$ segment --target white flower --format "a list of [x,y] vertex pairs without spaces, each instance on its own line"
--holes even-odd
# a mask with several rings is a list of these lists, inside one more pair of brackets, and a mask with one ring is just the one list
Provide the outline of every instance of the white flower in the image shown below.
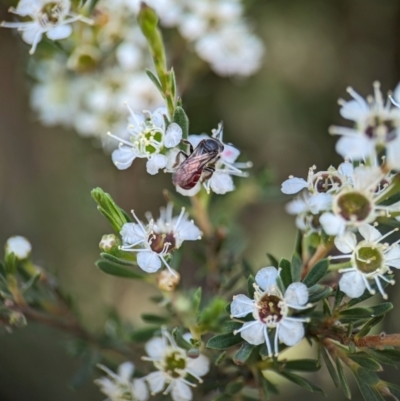
[[160,208],[160,217],[155,222],[150,213],[147,214],[148,224],[146,225],[140,222],[132,210],[132,213],[137,223],[125,223],[120,232],[124,244],[119,248],[124,251],[137,253],[137,262],[140,268],[149,273],[153,273],[159,270],[163,264],[170,270],[171,274],[176,275],[174,271],[169,265],[166,259],[172,252],[180,247],[185,240],[197,240],[201,238],[201,232],[191,219],[190,221],[183,207],[179,216],[172,217],[173,204],[169,203],[166,208]]
[[104,365],[99,364],[98,367],[107,373],[108,377],[102,377],[93,381],[99,386],[101,391],[109,397],[104,401],[146,401],[148,398],[148,391],[143,379],[131,379],[134,371],[134,365],[130,362],[125,362],[118,367],[117,374],[113,372]]
[[[240,318],[252,314],[254,319],[253,321],[245,322],[242,327],[234,332],[234,334],[240,333],[243,339],[250,344],[257,345],[265,343],[270,356],[279,354],[278,340],[287,345],[292,346],[296,344],[304,337],[305,333],[303,323],[309,320],[308,319],[290,316],[290,309],[299,310],[303,310],[308,308],[312,305],[307,304],[308,298],[308,288],[302,283],[296,282],[289,285],[283,295],[279,289],[276,282],[279,272],[273,267],[265,267],[258,272],[255,278],[255,292],[253,300],[242,294],[234,296],[231,305],[231,317]],[[272,347],[269,337],[268,329],[275,329],[274,343]]]
[[[203,169],[203,174],[199,177],[197,183],[190,190],[182,189],[177,184],[176,188],[178,192],[186,196],[194,196],[201,188],[201,182],[209,193],[212,190],[215,194],[224,194],[235,189],[232,176],[248,177],[248,174],[242,171],[243,168],[250,168],[253,164],[250,162],[244,163],[236,162],[236,160],[240,154],[240,151],[232,145],[223,143],[223,130],[222,123],[220,123],[217,129],[213,129],[212,138],[218,139],[223,146],[223,150],[214,165],[213,164],[214,172],[209,176],[205,176]],[[202,134],[198,135],[189,135],[188,140],[195,150],[201,142],[210,138],[207,134]],[[170,161],[173,158],[176,153],[172,153],[169,157]],[[174,172],[177,168],[172,168],[168,171]]]
[[202,381],[201,377],[207,374],[209,370],[209,361],[207,357],[201,354],[195,359],[188,357],[185,350],[177,346],[171,335],[163,329],[163,336],[154,338],[147,342],[145,346],[148,357],[143,357],[142,359],[153,362],[158,371],[151,373],[143,378],[148,382],[152,395],[162,392],[165,394],[171,393],[171,396],[174,401],[190,401],[193,397],[192,391],[190,387],[194,387],[197,385],[186,379],[189,374],[201,383]]
[[347,101],[341,100],[340,103],[342,107],[340,111],[342,117],[354,121],[355,128],[341,127],[331,127],[330,132],[342,136],[336,144],[336,150],[342,157],[354,160],[365,160],[369,158],[373,160],[382,149],[385,149],[386,155],[386,161],[391,169],[400,170],[400,159],[398,156],[400,153],[400,110],[393,108],[389,99],[384,102],[379,83],[375,81],[374,86],[374,96],[365,100],[356,92],[351,88],[346,89],[354,100]]
[[354,169],[353,175],[351,179],[351,184],[344,187],[339,191],[332,195],[332,210],[325,212],[320,216],[319,221],[326,234],[331,235],[343,235],[348,228],[356,228],[367,223],[372,223],[378,216],[385,215],[389,216],[391,211],[399,211],[399,206],[395,204],[390,206],[381,206],[377,203],[384,198],[384,194],[390,186],[388,183],[381,185],[390,178],[384,175],[379,167],[367,167],[362,165]]
[[233,75],[246,76],[252,75],[260,68],[264,52],[264,48],[262,42],[258,37],[251,33],[246,25],[234,23],[217,30],[212,30],[201,37],[195,44],[195,48],[200,57],[209,63],[212,69],[218,74],[222,76],[229,76]]
[[72,31],[70,24],[78,19],[88,23],[93,23],[81,15],[76,15],[70,11],[71,5],[70,0],[20,0],[16,8],[10,8],[11,12],[23,17],[30,17],[32,21],[20,22],[2,22],[0,26],[11,28],[17,28],[22,32],[22,37],[25,42],[32,45],[30,52],[31,55],[35,52],[37,45],[41,40],[44,32],[50,40],[57,40],[64,39],[71,35]]
[[14,253],[14,254],[16,258],[21,260],[26,259],[29,255],[31,251],[32,248],[30,243],[25,237],[21,236],[13,236],[8,239],[5,245],[5,250],[7,254]]
[[361,296],[366,289],[372,294],[376,293],[371,287],[369,280],[374,280],[382,296],[387,300],[387,295],[384,291],[380,279],[393,284],[394,280],[390,280],[384,275],[390,272],[390,267],[400,269],[400,247],[397,241],[390,246],[385,243],[380,242],[398,229],[391,231],[384,235],[371,225],[366,224],[359,227],[358,231],[364,239],[358,243],[354,233],[346,232],[343,236],[335,238],[335,247],[344,254],[330,259],[350,259],[351,267],[339,270],[344,273],[339,282],[340,290],[353,299]]
[[129,140],[115,136],[110,133],[108,135],[120,141],[120,147],[112,153],[112,159],[116,167],[121,170],[129,168],[135,158],[147,158],[147,172],[152,175],[156,174],[161,169],[165,168],[167,164],[167,157],[160,153],[165,148],[172,148],[178,145],[182,138],[182,130],[178,124],[174,123],[169,124],[167,129],[164,118],[168,116],[167,109],[163,107],[156,109],[153,113],[147,112],[139,113],[133,112],[131,108],[128,106],[130,114],[128,129]]

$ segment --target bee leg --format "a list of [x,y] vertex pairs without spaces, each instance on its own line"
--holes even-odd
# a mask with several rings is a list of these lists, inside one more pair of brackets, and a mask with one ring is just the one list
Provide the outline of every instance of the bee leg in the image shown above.
[[183,156],[185,161],[189,156],[184,152],[182,151],[179,151],[176,156],[175,162],[173,166],[173,168],[175,168],[181,164],[181,156]]
[[204,182],[211,178],[211,177],[215,171],[215,167],[211,166],[208,166],[203,169],[202,179],[201,177],[201,182]]
[[194,149],[193,146],[188,140],[182,139],[181,142],[189,146],[190,154],[193,153]]

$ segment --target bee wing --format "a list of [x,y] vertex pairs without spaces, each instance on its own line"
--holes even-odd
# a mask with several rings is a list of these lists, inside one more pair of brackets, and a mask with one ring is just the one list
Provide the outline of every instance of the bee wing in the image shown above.
[[205,154],[197,155],[193,156],[193,157],[189,156],[181,165],[184,169],[186,174],[190,175],[191,174],[203,168],[210,160],[210,155],[206,153]]

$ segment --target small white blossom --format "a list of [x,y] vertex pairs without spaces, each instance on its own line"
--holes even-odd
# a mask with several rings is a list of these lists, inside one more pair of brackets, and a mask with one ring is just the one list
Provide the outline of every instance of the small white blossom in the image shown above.
[[131,379],[134,372],[134,365],[130,362],[125,362],[118,367],[117,373],[113,372],[105,366],[100,364],[97,366],[109,376],[107,377],[102,377],[93,381],[99,386],[101,391],[108,397],[105,401],[146,401],[148,398],[148,390],[143,380],[144,379]]
[[10,8],[10,12],[23,17],[29,17],[32,21],[20,22],[2,22],[0,26],[11,28],[16,28],[23,32],[22,37],[25,42],[32,45],[30,52],[31,55],[35,52],[37,45],[41,40],[44,33],[51,40],[57,40],[64,39],[71,35],[72,31],[70,24],[75,21],[80,20],[89,23],[93,22],[81,15],[77,15],[71,12],[71,0],[20,0],[16,8]]
[[[278,270],[273,267],[265,267],[258,272],[255,278],[255,290],[254,299],[251,299],[245,295],[241,294],[234,296],[231,305],[231,317],[240,318],[252,314],[254,320],[245,322],[242,327],[234,332],[234,334],[240,333],[243,339],[250,344],[257,345],[265,343],[268,351],[268,356],[278,355],[279,351],[278,340],[289,346],[297,344],[305,335],[303,322],[309,321],[303,317],[290,317],[290,309],[297,310],[303,310],[308,308],[312,305],[307,304],[308,298],[308,288],[302,283],[296,282],[289,285],[284,294],[279,289],[276,281],[279,274]],[[275,329],[274,343],[272,347],[269,337],[268,329]]]
[[354,98],[349,101],[340,100],[341,108],[340,113],[344,118],[354,121],[355,127],[353,128],[332,126],[329,132],[342,136],[336,144],[336,150],[342,157],[354,160],[363,160],[370,159],[374,160],[379,152],[384,149],[386,153],[386,161],[391,169],[400,170],[400,159],[398,156],[400,153],[400,109],[393,108],[389,98],[385,103],[381,92],[379,82],[374,82],[374,96],[366,100],[351,88],[348,88],[348,92]]
[[5,245],[5,250],[7,254],[14,253],[15,257],[18,259],[22,260],[28,258],[32,248],[30,243],[25,237],[21,236],[13,236],[8,239]]
[[172,217],[172,210],[173,206],[170,202],[166,208],[160,208],[160,217],[155,221],[149,212],[147,215],[148,221],[147,225],[141,222],[132,211],[136,223],[125,223],[120,232],[124,244],[119,248],[124,251],[137,253],[137,262],[140,268],[149,273],[153,273],[159,270],[163,264],[169,269],[172,275],[176,275],[174,271],[168,264],[167,259],[172,252],[180,247],[185,240],[197,240],[201,238],[202,233],[194,223],[193,220],[189,220],[184,208],[182,210],[179,216]]
[[207,374],[209,370],[209,361],[207,357],[201,354],[196,358],[189,358],[185,350],[177,346],[171,335],[163,329],[163,337],[156,337],[147,342],[145,346],[148,357],[143,357],[142,359],[153,362],[158,371],[151,373],[143,378],[148,384],[152,395],[162,392],[165,394],[171,393],[171,396],[174,401],[190,401],[193,397],[192,391],[190,387],[195,387],[197,386],[186,378],[190,376],[202,383],[201,377]]
[[369,280],[374,280],[382,296],[387,300],[387,294],[385,293],[380,281],[381,280],[394,284],[394,281],[387,278],[385,274],[390,272],[391,267],[398,269],[400,268],[400,247],[397,241],[390,246],[381,241],[398,229],[391,231],[384,235],[371,225],[366,224],[357,228],[363,240],[358,242],[355,234],[351,232],[346,232],[343,236],[335,238],[335,247],[344,254],[330,259],[350,259],[351,267],[339,270],[344,273],[339,282],[340,290],[353,299],[361,296],[366,289],[372,294],[376,293],[371,287]]

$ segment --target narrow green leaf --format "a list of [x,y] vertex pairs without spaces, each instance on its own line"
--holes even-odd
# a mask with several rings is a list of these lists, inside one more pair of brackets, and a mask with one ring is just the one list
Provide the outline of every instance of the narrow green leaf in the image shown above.
[[297,282],[301,281],[301,277],[303,264],[300,256],[297,252],[293,254],[291,262],[291,274],[292,280],[293,282]]
[[285,288],[286,288],[292,283],[291,268],[291,264],[289,260],[282,258],[279,263],[279,267],[281,268],[280,277],[282,281]]
[[353,308],[344,310],[340,312],[339,317],[342,322],[347,322],[354,321],[360,319],[366,319],[379,316],[385,314],[393,308],[393,304],[389,302],[385,302],[378,305],[372,307],[364,308]]
[[333,308],[334,310],[339,307],[344,297],[344,292],[340,291],[339,286],[336,290],[334,304]]
[[243,340],[240,334],[238,334],[234,335],[233,332],[231,333],[220,334],[213,337],[208,341],[206,347],[208,348],[222,350],[238,344],[242,342]]
[[239,322],[233,321],[226,321],[222,326],[221,332],[226,333],[232,332],[241,328],[243,324]]
[[251,299],[254,299],[255,287],[254,289],[255,280],[253,275],[250,275],[248,278],[247,284],[248,294]]
[[17,269],[17,260],[14,253],[13,252],[9,252],[11,253],[6,254],[5,261],[5,267],[6,273],[12,275],[16,273]]
[[360,352],[358,353],[352,354],[348,354],[349,358],[350,358],[355,362],[364,368],[374,371],[382,371],[382,366],[371,357],[370,358],[367,354]]
[[194,294],[192,299],[193,303],[192,302],[193,308],[193,310],[196,315],[199,309],[202,297],[202,288],[200,287],[198,287]]
[[309,272],[303,281],[303,282],[307,287],[311,287],[323,278],[328,270],[329,265],[329,261],[327,259],[323,259],[314,265]]
[[165,317],[157,315],[144,313],[140,315],[142,316],[141,317],[144,322],[152,324],[157,324],[161,325],[167,323],[168,321],[169,320]]
[[124,278],[137,279],[144,279],[145,276],[132,270],[127,268],[120,265],[118,265],[107,260],[101,259],[96,262],[96,266],[105,273],[111,275]]
[[312,303],[316,303],[322,299],[324,299],[328,297],[332,294],[332,288],[329,286],[322,285],[318,284],[314,285],[308,289],[309,293],[309,297],[308,302]]
[[378,324],[384,319],[385,315],[379,315],[381,316],[377,316],[368,321],[360,330],[357,334],[356,337],[359,338],[366,336],[374,326]]
[[177,328],[174,328],[172,331],[172,335],[175,341],[178,346],[184,349],[189,350],[193,348],[192,344],[191,344],[183,338],[181,331]]
[[266,254],[272,266],[276,267],[277,269],[279,265],[279,263],[278,261],[272,254],[268,253]]
[[348,384],[344,373],[343,368],[339,359],[340,358],[336,358],[336,367],[339,379],[340,386],[342,389],[346,397],[346,398],[351,399],[351,393],[350,388]]
[[339,377],[337,372],[330,358],[330,357],[324,347],[321,347],[321,352],[326,366],[334,384],[338,389],[339,386]]
[[332,312],[330,308],[330,305],[327,299],[325,297],[323,300],[323,309],[324,315],[328,316],[332,316]]
[[249,262],[245,259],[243,259],[242,264],[242,270],[243,274],[246,279],[251,275],[253,274],[253,270]]
[[353,373],[360,390],[365,401],[383,401],[384,399],[382,395],[375,389],[373,387],[380,381],[378,376],[374,373],[368,370],[361,368],[357,370],[353,370]]
[[265,378],[265,376],[260,371],[260,379],[262,386],[264,394],[267,400],[271,399],[271,395],[277,395],[280,393],[279,392],[277,388],[272,382]]
[[185,139],[188,137],[189,133],[189,120],[183,108],[179,106],[178,105],[175,109],[173,117],[173,122],[177,123],[181,128],[182,130],[182,138]]
[[160,328],[156,326],[151,326],[153,327],[149,327],[136,330],[130,334],[130,337],[133,342],[137,342],[140,343],[145,342],[149,340],[153,337],[155,332],[160,330]]
[[365,352],[372,356],[377,362],[393,366],[395,366],[400,363],[400,350],[390,349],[381,349],[383,350],[366,348]]
[[221,352],[217,359],[215,361],[215,365],[218,366],[225,360],[227,352],[226,351],[222,351],[224,352]]
[[22,288],[22,292],[25,292],[35,285],[37,283],[41,276],[41,272],[39,270],[39,272],[32,276],[31,277],[28,281],[23,284],[21,290]]
[[226,392],[230,395],[235,395],[242,390],[245,384],[244,383],[242,379],[238,379],[238,380],[232,382],[228,384],[228,385],[226,388]]
[[244,342],[238,352],[234,355],[233,359],[234,363],[238,365],[242,365],[247,361],[255,347],[255,345],[250,344],[246,342]]
[[162,95],[163,93],[163,89],[162,89],[160,81],[158,79],[152,71],[148,69],[146,69],[146,73],[150,79]]
[[283,366],[285,370],[305,371],[312,372],[317,371],[319,370],[321,366],[318,360],[310,359],[302,359],[300,360],[293,360],[285,362],[283,362]]
[[116,264],[123,266],[137,266],[136,262],[129,260],[119,258],[111,254],[104,252],[100,253],[100,255],[102,258],[112,262],[115,264]]
[[298,375],[291,372],[286,371],[282,371],[280,372],[276,372],[278,373],[287,379],[296,384],[312,392],[318,392],[323,394],[323,390],[318,387],[301,376]]

